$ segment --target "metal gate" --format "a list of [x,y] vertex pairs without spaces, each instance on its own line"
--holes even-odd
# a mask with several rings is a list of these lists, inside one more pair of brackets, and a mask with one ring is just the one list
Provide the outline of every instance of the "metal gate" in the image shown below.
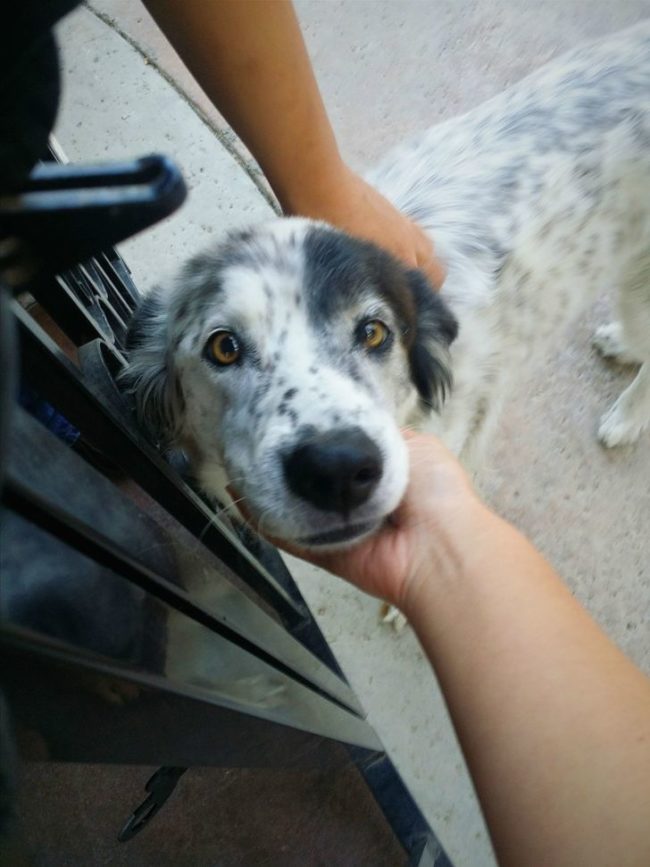
[[190,484],[181,458],[165,459],[137,428],[129,400],[115,385],[124,363],[126,326],[140,298],[128,269],[112,245],[174,211],[186,192],[178,169],[164,157],[148,157],[133,163],[93,167],[63,165],[53,159],[38,166],[20,188],[0,194],[0,328],[2,531],[0,551],[2,687],[9,710],[2,734],[11,739],[18,728],[36,736],[52,760],[162,765],[148,785],[148,798],[121,831],[125,841],[159,810],[183,771],[194,764],[230,767],[336,767],[356,765],[414,865],[443,865],[449,862],[384,751],[281,558],[271,546],[222,519]]

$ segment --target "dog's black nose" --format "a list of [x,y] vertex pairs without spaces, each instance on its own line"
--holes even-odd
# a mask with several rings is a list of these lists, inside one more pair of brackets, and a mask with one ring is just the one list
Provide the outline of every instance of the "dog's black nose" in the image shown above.
[[346,514],[368,500],[381,478],[383,461],[377,445],[357,426],[326,433],[317,433],[304,438],[284,459],[285,476],[290,490],[298,496],[324,511],[337,511]]

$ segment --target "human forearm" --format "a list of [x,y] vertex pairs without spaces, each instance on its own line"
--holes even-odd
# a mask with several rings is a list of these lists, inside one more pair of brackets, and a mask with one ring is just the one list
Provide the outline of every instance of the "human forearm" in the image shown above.
[[514,529],[483,508],[472,506],[476,515],[464,525],[464,538],[452,543],[460,549],[451,569],[433,572],[407,603],[407,612],[439,678],[502,864],[650,864],[650,685],[641,673],[611,644],[536,551]]
[[332,194],[332,189],[346,173],[314,76],[294,10],[289,0],[162,0],[145,0],[146,4],[207,94],[256,157],[284,209],[291,212],[303,212]]
[[346,166],[341,156],[318,88],[292,4],[287,0],[145,0],[146,4],[203,89],[259,162],[285,213],[323,220],[340,229],[378,244],[411,266],[421,268],[436,288],[444,283],[445,270],[434,254],[431,239],[379,193]]
[[456,458],[434,437],[405,433],[411,469],[409,484],[402,502],[379,532],[349,549],[309,558],[405,611],[435,669],[478,794],[500,863],[517,867],[648,866],[650,859],[650,682],[612,645],[536,550],[512,527],[489,511],[479,500]]

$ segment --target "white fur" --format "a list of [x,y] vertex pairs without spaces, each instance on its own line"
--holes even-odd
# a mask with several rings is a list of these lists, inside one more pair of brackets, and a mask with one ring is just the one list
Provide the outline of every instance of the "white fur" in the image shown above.
[[[604,288],[618,287],[620,320],[616,323],[617,345],[608,342],[605,354],[644,364],[635,382],[603,418],[598,436],[606,446],[635,441],[650,422],[650,71],[650,21],[604,42],[576,51],[470,113],[439,126],[387,158],[369,177],[379,190],[430,232],[449,272],[442,294],[460,321],[460,335],[451,348],[454,389],[441,414],[426,424],[472,467],[476,466],[513,377],[538,362],[551,337]],[[552,118],[557,142],[548,141],[540,124]],[[603,348],[602,330],[596,345]],[[534,119],[526,126],[527,112]]]
[[[398,342],[382,366],[350,347],[353,325],[360,315],[385,319],[396,330],[393,313],[370,291],[351,307],[317,324],[306,313],[310,220],[280,220],[252,231],[255,254],[242,262],[232,245],[181,275],[166,312],[173,324],[153,355],[151,347],[134,355],[130,379],[144,381],[149,395],[156,381],[144,368],[166,352],[185,398],[181,419],[175,418],[176,442],[189,452],[202,487],[219,498],[229,478],[267,532],[294,540],[341,525],[342,516],[320,510],[291,493],[284,479],[281,456],[306,426],[323,430],[354,422],[381,446],[385,474],[369,501],[357,509],[353,520],[372,528],[395,508],[405,489],[408,470],[399,425],[410,424],[433,431],[472,468],[476,466],[514,376],[536,361],[572,317],[608,285],[619,288],[619,320],[598,331],[595,344],[606,354],[642,364],[637,377],[602,420],[598,437],[608,446],[635,441],[650,422],[650,22],[602,43],[581,49],[468,114],[439,125],[388,157],[368,178],[383,194],[430,232],[449,271],[441,295],[460,323],[459,337],[451,346],[452,394],[439,412],[423,413],[409,375],[405,350]],[[208,335],[220,326],[244,333],[258,361],[223,371],[211,368],[200,355]],[[286,390],[295,391],[291,414],[279,410]],[[356,377],[340,361],[355,352]],[[205,292],[216,272],[219,280],[213,295]],[[333,269],[331,293],[342,292]],[[194,301],[189,311],[180,312],[183,297]]]

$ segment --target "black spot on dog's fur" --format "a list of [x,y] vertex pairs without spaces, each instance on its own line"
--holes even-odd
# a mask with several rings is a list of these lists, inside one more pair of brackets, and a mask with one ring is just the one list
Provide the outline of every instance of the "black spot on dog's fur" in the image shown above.
[[367,267],[374,247],[366,242],[359,241],[334,230],[319,227],[310,229],[305,238],[305,291],[309,316],[317,328],[325,321],[332,320],[338,311],[346,307],[359,296],[363,290]]
[[458,322],[441,298],[434,292],[423,274],[415,269],[409,272],[409,287],[413,297],[415,306],[415,319],[412,329],[414,333],[409,348],[409,360],[411,377],[425,406],[438,409],[451,388],[452,378],[448,357],[448,347],[456,339],[458,332]]
[[316,327],[322,327],[322,323],[335,317],[336,313],[372,290],[390,305],[399,323],[403,341],[408,354],[411,377],[425,405],[437,409],[451,386],[452,378],[447,359],[447,349],[457,335],[458,325],[452,313],[427,280],[423,272],[408,268],[391,255],[371,243],[353,238],[333,229],[317,227],[310,229],[305,239],[305,288],[309,315]]
[[285,402],[281,402],[277,410],[277,414],[284,417],[284,416],[288,417],[291,421],[293,425],[296,425],[298,421],[298,413],[292,408],[288,406]]
[[[241,243],[248,243],[254,238],[254,234],[253,230],[249,229],[243,229],[236,232],[236,240]],[[235,233],[232,234],[235,235]]]
[[[346,372],[354,382],[359,383],[363,382],[363,377],[357,359],[353,354],[343,361],[343,366]],[[382,350],[382,349],[374,351],[377,356]]]

